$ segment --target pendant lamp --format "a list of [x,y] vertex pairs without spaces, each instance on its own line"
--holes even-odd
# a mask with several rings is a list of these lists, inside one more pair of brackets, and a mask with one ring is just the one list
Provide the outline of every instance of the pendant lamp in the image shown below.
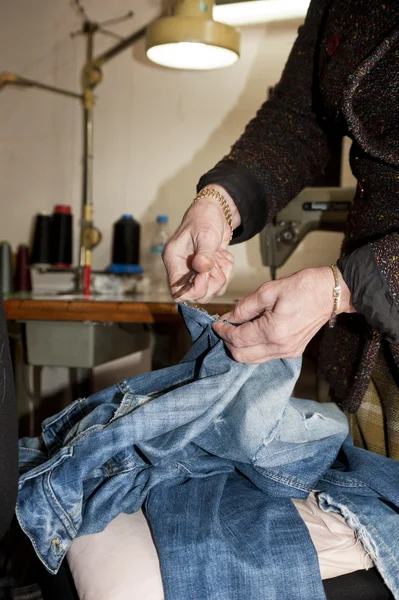
[[239,59],[240,45],[240,38],[239,33],[234,27],[213,20],[214,0],[176,0],[173,6],[172,15],[161,18],[150,25],[147,30],[147,37],[146,46],[148,58],[153,62],[165,67],[194,70],[206,70],[226,67],[234,64]]

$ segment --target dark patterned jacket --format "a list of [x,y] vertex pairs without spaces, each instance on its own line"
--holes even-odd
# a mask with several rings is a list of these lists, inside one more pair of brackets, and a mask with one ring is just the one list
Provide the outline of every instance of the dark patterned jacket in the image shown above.
[[223,185],[234,199],[241,215],[242,225],[235,235],[235,242],[247,240],[260,231],[266,222],[322,172],[329,159],[334,139],[347,135],[353,140],[350,156],[351,170],[358,181],[356,197],[348,219],[340,267],[352,293],[353,303],[359,314],[339,316],[337,326],[324,336],[320,359],[321,371],[330,383],[334,396],[349,411],[356,412],[365,393],[382,339],[387,341],[392,359],[399,374],[399,0],[313,0],[273,97],[263,105],[227,157],[201,179],[198,188],[214,182]]

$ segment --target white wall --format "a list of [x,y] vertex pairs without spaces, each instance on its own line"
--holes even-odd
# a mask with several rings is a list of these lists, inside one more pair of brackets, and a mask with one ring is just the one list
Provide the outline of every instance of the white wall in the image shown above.
[[[142,40],[104,67],[104,81],[97,89],[98,100],[95,118],[95,168],[94,187],[95,221],[103,234],[103,242],[95,252],[95,267],[105,267],[110,261],[110,240],[112,223],[123,213],[132,212],[143,224],[143,251],[147,246],[153,220],[158,213],[169,213],[172,230],[177,226],[183,213],[193,197],[198,177],[224,155],[265,98],[269,87],[278,80],[296,34],[298,21],[246,29],[242,33],[242,56],[238,64],[227,70],[205,73],[178,72],[158,68],[146,62]],[[55,203],[72,204],[76,223],[80,215],[81,169],[81,113],[78,101],[30,89],[22,90],[8,88],[0,92],[0,157],[1,203],[0,239],[7,239],[14,245],[28,241],[33,215],[42,210],[51,211]],[[81,65],[84,59],[84,43],[82,38],[71,39],[68,34],[79,27],[79,21],[68,0],[3,0],[0,4],[0,70],[15,71],[21,75],[78,91]],[[124,35],[146,23],[158,13],[161,0],[113,0],[86,0],[84,4],[91,17],[100,20],[117,16],[133,8],[136,13],[135,19],[113,29]],[[269,270],[261,266],[258,238],[234,248],[237,274],[231,288],[239,294],[244,290],[253,289],[269,277]],[[311,234],[282,272],[286,273],[310,264],[327,264],[337,256],[340,235]],[[102,50],[113,42],[100,36],[97,47]],[[344,183],[351,180],[345,170]]]
[[[105,238],[95,253],[95,267],[104,267],[109,263],[111,225],[123,212],[132,212],[143,224],[144,249],[149,236],[150,225],[158,213],[170,214],[172,230],[176,225],[193,195],[198,177],[227,151],[266,96],[267,88],[277,82],[295,36],[298,22],[245,29],[242,34],[242,57],[237,65],[227,70],[205,73],[193,73],[164,70],[148,64],[144,56],[144,42],[137,43],[133,51],[128,50],[104,67],[104,81],[97,89],[98,100],[95,118],[95,178],[94,185],[95,220]],[[0,238],[10,240],[13,245],[28,240],[33,215],[40,210],[51,210],[55,203],[72,203],[76,222],[79,218],[81,182],[81,113],[78,101],[33,90],[19,90],[8,87],[0,93],[0,153],[1,207]],[[70,39],[69,33],[79,27],[79,21],[68,0],[3,0],[0,6],[0,70],[10,70],[41,81],[75,90],[79,89],[80,70],[84,56],[84,41],[80,38]],[[119,15],[131,8],[136,10],[136,18],[114,29],[125,35],[158,14],[159,0],[120,0],[110,3],[103,0],[88,0],[85,5],[89,14],[99,20]],[[251,279],[248,285],[255,285],[269,275],[260,265],[257,239],[234,249],[238,279]],[[111,43],[108,38],[98,37],[98,48],[102,50]]]

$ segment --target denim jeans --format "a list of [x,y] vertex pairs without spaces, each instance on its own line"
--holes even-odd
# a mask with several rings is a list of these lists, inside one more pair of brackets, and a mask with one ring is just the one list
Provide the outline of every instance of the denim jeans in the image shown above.
[[166,600],[261,600],[325,600],[317,558],[306,527],[290,499],[303,498],[317,488],[323,510],[336,510],[345,515],[368,549],[390,588],[399,595],[399,535],[391,536],[392,531],[399,533],[399,463],[354,448],[350,443],[346,418],[335,404],[323,404],[292,398],[291,394],[301,367],[301,360],[277,360],[260,365],[245,365],[234,361],[212,329],[213,318],[202,311],[184,306],[180,307],[193,340],[192,348],[180,365],[134,377],[86,399],[78,400],[59,414],[44,422],[40,438],[20,440],[20,476],[17,517],[49,572],[56,572],[74,536],[101,531],[120,512],[132,513],[144,505],[159,553]]

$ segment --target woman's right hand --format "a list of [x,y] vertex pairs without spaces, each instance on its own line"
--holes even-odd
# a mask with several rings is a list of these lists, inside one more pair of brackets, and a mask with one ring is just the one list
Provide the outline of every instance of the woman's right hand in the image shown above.
[[[204,303],[208,302],[216,295],[224,295],[233,273],[234,263],[233,255],[227,250],[231,234],[231,230],[221,206],[215,198],[206,197],[200,199],[187,210],[179,227],[166,246],[164,251],[163,258],[168,275],[172,295],[175,301],[181,302],[189,300]],[[229,204],[233,215],[233,228],[237,227],[240,223],[239,213],[232,199],[221,186],[212,185],[211,188],[217,190],[225,197]]]

